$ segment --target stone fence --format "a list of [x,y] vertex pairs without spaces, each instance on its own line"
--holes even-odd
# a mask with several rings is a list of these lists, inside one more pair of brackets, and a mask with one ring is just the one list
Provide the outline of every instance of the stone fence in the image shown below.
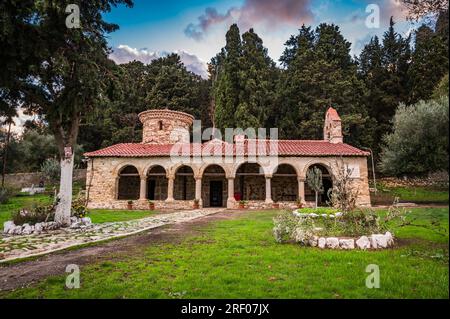
[[[32,173],[23,173],[5,174],[5,185],[11,187],[19,189],[25,187],[29,187],[34,184],[37,187],[42,179],[42,176],[40,172],[36,172]],[[77,182],[85,183],[86,179],[86,169],[74,169],[73,180]]]

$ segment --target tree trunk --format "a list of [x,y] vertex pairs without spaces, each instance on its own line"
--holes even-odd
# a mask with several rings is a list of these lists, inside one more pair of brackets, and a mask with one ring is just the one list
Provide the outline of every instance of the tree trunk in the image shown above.
[[56,208],[55,217],[55,221],[60,224],[64,226],[69,226],[70,224],[71,211],[72,195],[72,184],[74,161],[74,154],[69,158],[63,158],[60,162],[61,169],[60,186],[58,197],[59,201]]
[[12,121],[9,122],[9,123],[6,141],[4,150],[3,165],[2,176],[1,187],[4,188],[4,183],[6,171],[7,159],[9,144],[11,132],[11,127]]
[[315,191],[315,207],[317,210],[318,206],[318,193],[319,192]]

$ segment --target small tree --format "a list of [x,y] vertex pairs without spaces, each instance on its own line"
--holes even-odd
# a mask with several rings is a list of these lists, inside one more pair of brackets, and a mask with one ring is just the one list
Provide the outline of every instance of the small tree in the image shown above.
[[337,208],[345,212],[353,211],[356,206],[356,201],[358,197],[359,193],[359,189],[355,187],[353,183],[352,176],[353,170],[348,168],[342,161],[335,164],[337,168],[336,173],[334,176],[333,184],[333,188],[329,190],[328,196],[330,200],[332,206]]
[[318,194],[324,191],[323,186],[322,178],[322,174],[321,170],[317,167],[312,167],[314,168],[310,168],[307,172],[307,182],[309,187],[315,191],[315,208],[319,207],[318,206]]
[[413,105],[408,106],[401,104],[397,110],[393,120],[393,132],[385,135],[384,139],[385,145],[382,149],[381,160],[379,166],[383,173],[397,176],[406,174],[415,175],[421,175],[433,172],[444,170],[448,171],[448,154],[449,137],[448,133],[449,119],[449,101],[448,97],[442,97],[435,101],[421,101]]

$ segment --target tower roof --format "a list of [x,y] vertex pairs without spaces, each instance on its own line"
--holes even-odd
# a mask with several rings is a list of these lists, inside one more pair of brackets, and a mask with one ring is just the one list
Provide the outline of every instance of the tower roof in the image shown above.
[[341,119],[337,111],[333,107],[329,107],[326,114],[326,117],[330,118],[332,120],[336,120],[340,121]]

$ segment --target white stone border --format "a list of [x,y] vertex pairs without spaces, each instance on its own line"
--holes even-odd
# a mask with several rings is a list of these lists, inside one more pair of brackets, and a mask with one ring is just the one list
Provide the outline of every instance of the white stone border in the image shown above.
[[307,242],[307,246],[316,247],[323,249],[336,249],[349,250],[358,249],[362,250],[373,249],[384,249],[389,248],[394,246],[394,237],[389,231],[384,234],[373,234],[369,236],[363,236],[355,238],[351,238],[345,237],[346,238],[332,237],[320,237],[316,236],[312,239]]
[[[357,248],[362,250],[373,249],[383,249],[393,247],[395,242],[394,237],[389,231],[384,234],[374,234],[367,236],[362,236],[355,238],[341,237],[343,238],[335,237],[323,237],[315,236],[307,242],[307,246],[316,247],[323,249],[336,249],[351,250]],[[319,215],[314,213],[301,213],[294,209],[293,215],[302,218],[311,218],[315,219],[320,217],[334,219],[343,215],[343,213],[339,212],[332,214],[323,214]]]

